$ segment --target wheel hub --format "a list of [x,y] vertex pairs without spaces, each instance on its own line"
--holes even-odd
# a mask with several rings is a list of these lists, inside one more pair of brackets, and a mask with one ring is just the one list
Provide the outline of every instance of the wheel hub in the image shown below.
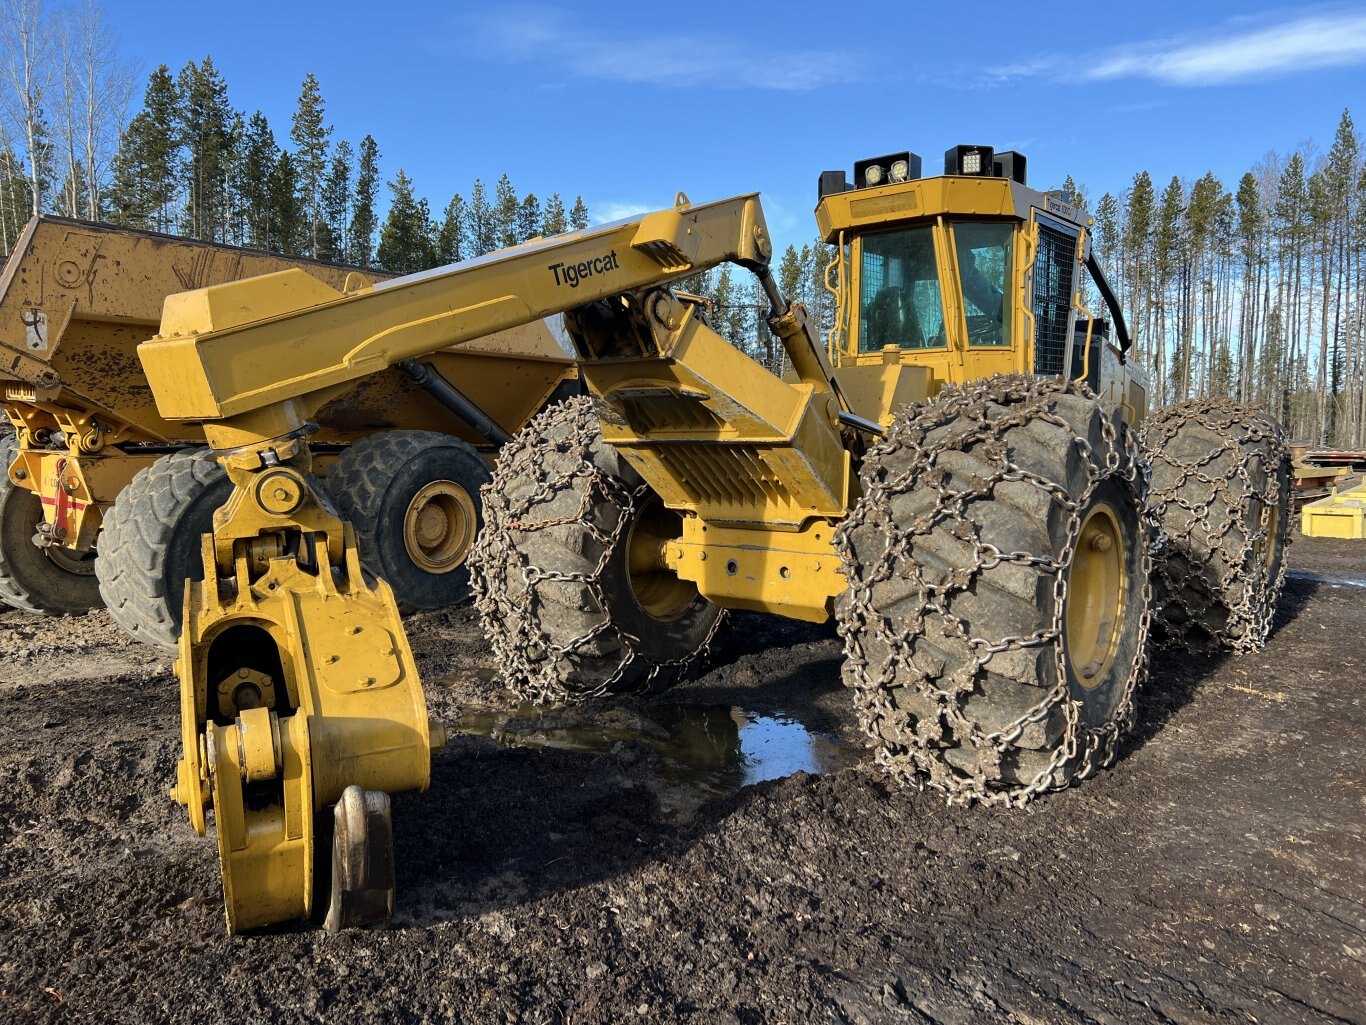
[[667,544],[678,539],[682,533],[681,516],[666,508],[655,496],[650,496],[632,525],[628,541],[628,569],[631,588],[639,606],[656,620],[666,621],[678,618],[696,599],[699,594],[694,583],[679,578],[666,564],[664,556]]
[[463,564],[474,539],[477,517],[472,497],[459,485],[449,480],[431,481],[418,491],[411,501],[405,514],[403,530],[405,549],[414,563],[426,572],[440,574],[452,572]]
[[1095,688],[1108,672],[1121,642],[1124,609],[1126,556],[1124,537],[1115,511],[1106,503],[1098,503],[1087,514],[1080,528],[1076,549],[1067,576],[1068,589],[1065,616],[1065,635],[1067,655],[1077,681],[1086,689]]

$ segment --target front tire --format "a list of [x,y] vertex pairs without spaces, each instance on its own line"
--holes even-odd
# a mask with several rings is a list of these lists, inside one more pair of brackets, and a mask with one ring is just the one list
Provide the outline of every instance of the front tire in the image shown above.
[[700,596],[694,586],[656,564],[660,546],[681,534],[681,517],[665,508],[624,459],[603,438],[591,398],[579,397],[543,411],[503,448],[485,504],[486,523],[471,558],[476,605],[507,683],[525,698],[537,701],[565,701],[630,690],[659,690],[680,679],[706,649],[720,622],[721,610]]
[[203,581],[202,535],[212,532],[214,512],[227,501],[233,486],[223,467],[202,448],[164,455],[138,472],[128,486],[120,492],[104,520],[100,541],[101,555],[96,564],[100,592],[114,619],[130,636],[170,653],[175,653],[181,629],[186,580]]
[[859,716],[881,763],[897,777],[944,791],[952,802],[1016,805],[1084,778],[1114,759],[1118,739],[1133,722],[1133,696],[1146,670],[1149,565],[1143,509],[1148,480],[1132,432],[1106,415],[1087,390],[1069,382],[1012,375],[943,390],[931,403],[904,411],[862,467],[863,497],[836,536],[849,589],[835,604],[846,647],[845,683],[854,690]]
[[1286,547],[1289,541],[1291,474],[1289,453],[1283,430],[1273,418],[1251,407],[1223,399],[1199,399],[1161,408],[1148,417],[1143,426],[1143,444],[1152,466],[1152,493],[1148,509],[1159,541],[1154,557],[1154,637],[1159,643],[1200,653],[1256,651],[1266,643],[1284,581]]

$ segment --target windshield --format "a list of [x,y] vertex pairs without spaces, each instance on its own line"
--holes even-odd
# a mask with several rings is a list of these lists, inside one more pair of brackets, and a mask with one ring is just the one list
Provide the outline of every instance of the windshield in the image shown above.
[[874,352],[890,345],[906,348],[931,348],[945,346],[943,309],[931,226],[864,236],[861,242],[859,352]]
[[1004,346],[1011,343],[1010,304],[1007,300],[1013,226],[1005,223],[964,223],[954,225],[955,248],[961,281],[969,345]]

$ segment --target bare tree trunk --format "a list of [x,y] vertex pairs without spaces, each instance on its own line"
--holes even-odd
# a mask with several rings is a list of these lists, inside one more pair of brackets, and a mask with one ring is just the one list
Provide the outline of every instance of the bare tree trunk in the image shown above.
[[43,185],[45,156],[43,146],[42,103],[50,73],[51,35],[43,19],[41,0],[0,0],[0,36],[6,39],[7,56],[2,71],[9,91],[3,100],[12,120],[20,127],[26,146],[30,190],[32,195],[31,212],[36,217],[42,210],[44,195]]

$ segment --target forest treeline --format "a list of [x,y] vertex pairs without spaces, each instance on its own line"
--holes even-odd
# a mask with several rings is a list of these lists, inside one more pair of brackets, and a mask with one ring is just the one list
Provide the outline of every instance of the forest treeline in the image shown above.
[[176,72],[162,64],[147,77],[139,108],[133,113],[134,75],[118,56],[100,7],[91,1],[48,12],[39,0],[0,0],[0,44],[3,48],[0,117],[0,253],[7,254],[30,215],[49,213],[402,273],[469,258],[536,237],[588,226],[589,213],[581,196],[567,206],[560,195],[519,194],[505,173],[490,187],[477,178],[464,196],[456,192],[436,214],[401,166],[386,183],[377,139],[368,134],[357,143],[333,138],[320,85],[312,73],[306,75],[287,130],[279,137],[264,113],[235,110],[224,78],[209,55]]
[[[468,258],[530,239],[588,226],[585,201],[518,193],[505,173],[490,187],[478,179],[435,211],[400,166],[386,179],[376,139],[333,139],[320,84],[306,74],[289,126],[279,136],[263,113],[236,110],[211,56],[173,72],[163,64],[142,82],[121,57],[96,0],[50,10],[39,0],[0,0],[0,255],[6,255],[29,215],[52,213],[403,273]],[[1092,199],[1068,177],[1060,191],[1092,212],[1094,245],[1118,293],[1142,363],[1153,376],[1155,405],[1207,394],[1257,402],[1282,418],[1292,435],[1319,444],[1366,446],[1366,162],[1350,112],[1344,111],[1327,154],[1305,145],[1292,154],[1270,154],[1230,186],[1213,174],[1159,183],[1144,169],[1121,191]],[[712,299],[720,331],[770,366],[781,365],[781,354],[763,322],[768,303],[752,277],[726,265],[683,285]],[[777,278],[785,295],[804,301],[823,330],[829,330],[836,308],[824,281],[833,250],[818,239],[780,255]]]

